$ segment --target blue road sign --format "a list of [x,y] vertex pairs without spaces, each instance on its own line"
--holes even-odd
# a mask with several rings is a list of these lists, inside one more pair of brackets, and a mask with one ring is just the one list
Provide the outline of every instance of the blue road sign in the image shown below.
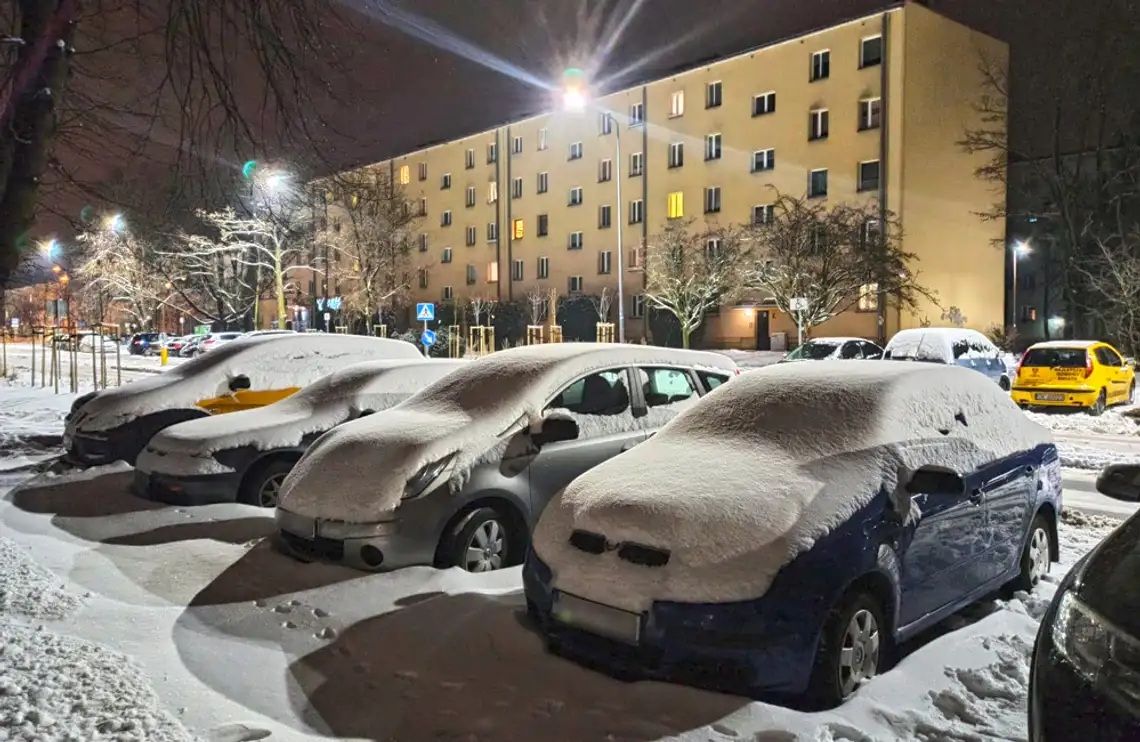
[[421,336],[421,343],[425,346],[429,347],[434,345],[436,341],[436,332],[425,328]]
[[422,321],[426,322],[435,320],[435,309],[433,303],[417,303],[416,308],[416,321]]

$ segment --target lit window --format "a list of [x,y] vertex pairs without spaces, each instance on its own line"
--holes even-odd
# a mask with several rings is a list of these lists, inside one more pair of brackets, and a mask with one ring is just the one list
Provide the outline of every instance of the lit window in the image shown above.
[[752,112],[752,116],[759,116],[775,112],[776,108],[776,94],[773,90],[762,94],[755,95],[753,99]]
[[512,226],[512,237],[515,241],[523,238],[525,233],[524,222],[522,218],[513,219]]
[[879,295],[878,284],[874,283],[870,283],[860,287],[857,305],[857,310],[865,312],[877,311],[879,307]]
[[808,197],[822,197],[827,195],[828,189],[828,169],[811,170],[809,174]]
[[829,50],[822,50],[813,53],[811,57],[811,63],[810,80],[814,81],[828,78],[830,73],[830,54]]
[[488,283],[494,283],[499,281],[499,266],[497,261],[493,261],[488,263],[487,262],[486,273],[486,279]]
[[410,183],[410,165],[402,165],[399,170],[399,183],[405,185]]
[[774,169],[775,161],[775,156],[774,149],[757,150],[753,153],[752,164],[752,172],[756,172],[770,170]]
[[722,103],[722,92],[723,88],[721,80],[706,85],[706,108],[710,108],[719,107]]
[[675,91],[671,94],[670,113],[670,117],[675,117],[682,116],[684,112],[684,90]]
[[487,203],[493,203],[497,202],[498,197],[497,188],[497,181],[489,181],[488,184],[488,190]]
[[862,99],[859,103],[859,131],[879,128],[881,124],[881,98]]
[[881,35],[874,36],[862,39],[860,49],[860,59],[859,64],[860,68],[872,66],[881,64],[883,47]]
[[672,219],[675,218],[682,218],[684,215],[684,200],[682,191],[668,193],[667,202],[667,217]]
[[816,109],[809,112],[809,140],[820,140],[828,137],[829,133],[829,111],[826,109]]

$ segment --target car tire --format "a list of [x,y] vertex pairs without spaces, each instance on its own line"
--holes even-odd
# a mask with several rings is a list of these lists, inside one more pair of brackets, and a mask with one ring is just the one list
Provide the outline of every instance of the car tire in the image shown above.
[[880,601],[866,590],[857,590],[848,594],[829,613],[821,634],[806,700],[812,709],[825,709],[835,707],[851,696],[861,684],[874,677],[886,664],[885,659],[889,642],[888,628]]
[[243,503],[265,508],[276,508],[281,485],[285,478],[295,466],[295,461],[277,458],[258,465],[243,479],[239,499]]
[[1095,417],[1103,414],[1107,408],[1107,400],[1106,391],[1102,389],[1093,405],[1088,410],[1088,414]]
[[1126,405],[1131,405],[1135,404],[1135,399],[1136,385],[1135,381],[1131,381],[1129,388],[1128,395],[1124,403]]
[[1020,560],[1020,574],[1008,587],[1015,591],[1019,590],[1030,592],[1049,571],[1051,563],[1051,553],[1052,547],[1048,519],[1043,515],[1039,513],[1033,519]]
[[454,523],[445,537],[440,560],[442,567],[457,566],[469,572],[486,572],[510,566],[515,557],[512,547],[517,540],[513,532],[512,521],[493,507],[480,507],[471,511]]
[[1004,392],[1009,392],[1011,388],[1011,383],[1009,377],[1003,374],[999,381],[999,386]]

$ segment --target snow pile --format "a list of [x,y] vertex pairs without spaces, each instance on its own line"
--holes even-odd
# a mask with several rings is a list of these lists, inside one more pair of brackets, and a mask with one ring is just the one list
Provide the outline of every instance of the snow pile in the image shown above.
[[239,376],[248,377],[252,390],[281,389],[304,386],[347,365],[367,360],[423,358],[414,346],[400,341],[359,336],[316,334],[294,334],[255,337],[228,343],[153,377],[136,381],[128,385],[103,391],[82,406],[74,420],[69,422],[69,433],[76,429],[95,431],[111,429],[135,418],[163,409],[194,407],[201,400],[230,394],[229,382]]
[[127,657],[99,645],[46,631],[4,622],[0,624],[0,738],[18,740],[68,739],[73,740],[111,739],[162,742],[194,739],[180,723],[159,707],[156,696],[146,683],[142,674]]
[[395,405],[467,363],[461,360],[421,359],[413,360],[371,361],[351,365],[318,380],[291,396],[266,407],[188,421],[168,428],[156,435],[139,458],[138,469],[176,474],[207,474],[226,469],[212,458],[212,452],[250,445],[260,450],[297,447],[306,435],[328,430],[364,411],[379,412]]
[[4,401],[0,408],[0,457],[4,458],[0,466],[0,472],[21,468],[47,455],[60,445],[63,420],[71,403],[72,395],[56,395],[49,389],[28,388],[14,384],[7,380],[0,380]]
[[732,372],[736,365],[720,354],[636,345],[567,343],[524,347],[497,352],[468,364],[395,408],[335,428],[313,444],[284,483],[280,501],[281,508],[301,515],[354,522],[373,522],[399,505],[407,482],[426,465],[454,456],[449,467],[452,488],[460,488],[472,467],[525,426],[540,421],[544,406],[569,383],[592,372],[629,365],[686,364]]
[[1060,441],[1057,446],[1062,466],[1068,468],[1098,471],[1111,464],[1122,464],[1127,463],[1140,464],[1140,452],[1128,452],[1071,443],[1067,441]]
[[1084,410],[1067,410],[1055,412],[1025,412],[1029,419],[1056,432],[1066,432],[1097,435],[1140,436],[1140,427],[1135,419],[1126,413],[1134,409],[1133,407],[1110,408],[1101,416],[1088,415]]
[[[952,366],[867,362],[824,361],[811,364],[782,364],[741,376],[677,417],[646,443],[581,475],[547,506],[533,536],[536,553],[554,570],[556,588],[638,612],[655,600],[722,601],[753,599],[763,594],[779,569],[885,489],[903,517],[921,517],[899,484],[922,465],[938,465],[964,474],[993,459],[1050,442],[1048,432],[1027,420],[998,387],[971,370]],[[631,542],[670,550],[668,565],[650,570],[619,559],[615,551],[593,556],[574,548],[567,541],[574,528],[600,534],[613,542]]]
[[56,576],[36,564],[25,551],[8,538],[0,537],[0,614],[17,614],[38,619],[57,620],[67,617],[79,608],[83,602],[80,597],[68,591]]
[[[975,330],[960,328],[915,328],[900,331],[889,341],[885,350],[885,357],[894,360],[922,361],[951,364],[957,359],[997,358],[1001,353],[986,336]],[[964,345],[968,349],[962,352],[955,352],[954,345]]]

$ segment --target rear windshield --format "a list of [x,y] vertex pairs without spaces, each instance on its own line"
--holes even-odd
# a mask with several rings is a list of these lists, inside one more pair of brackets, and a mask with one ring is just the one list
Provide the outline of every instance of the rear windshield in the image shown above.
[[1086,366],[1086,350],[1082,348],[1036,348],[1028,351],[1021,364],[1024,367],[1047,367],[1082,368]]

